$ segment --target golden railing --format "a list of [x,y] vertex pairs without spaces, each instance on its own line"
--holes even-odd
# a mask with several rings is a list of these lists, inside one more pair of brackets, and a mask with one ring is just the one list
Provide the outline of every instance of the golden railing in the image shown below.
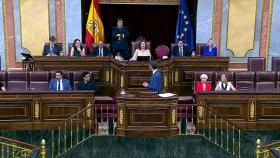
[[26,143],[11,139],[3,137],[0,136],[0,154],[2,158],[31,158],[32,154],[32,153],[34,150],[38,150],[38,156],[42,158],[45,158],[46,156],[45,140],[43,139],[41,143],[42,146],[41,147]]
[[[111,113],[114,114],[117,110],[117,108],[108,109],[109,106],[101,106],[93,104],[93,101],[88,101],[85,108],[80,111],[62,122],[60,124],[57,128],[52,130],[52,141],[50,155],[51,158],[58,157],[76,146],[80,144],[93,135],[109,135],[109,118],[112,118]],[[114,134],[114,130],[116,125],[116,121],[113,116],[112,123],[112,130],[113,130],[112,134]]]
[[236,157],[241,157],[241,150],[240,152],[241,146],[241,134],[242,130],[237,126],[235,125],[230,121],[224,118],[211,109],[207,107],[200,105],[196,105],[197,111],[196,132],[197,134],[202,136],[222,149]]
[[270,149],[274,149],[276,152],[280,152],[280,141],[269,144],[262,146],[261,145],[261,140],[259,139],[257,139],[256,144],[257,144],[256,151],[256,158],[275,158],[271,152]]
[[61,155],[61,154],[66,152],[72,148],[76,146],[82,142],[87,138],[91,136],[94,132],[94,126],[93,113],[93,109],[94,109],[92,104],[88,104],[87,107],[65,120],[65,121],[61,122],[57,129],[52,129],[52,134],[51,157],[53,158]]

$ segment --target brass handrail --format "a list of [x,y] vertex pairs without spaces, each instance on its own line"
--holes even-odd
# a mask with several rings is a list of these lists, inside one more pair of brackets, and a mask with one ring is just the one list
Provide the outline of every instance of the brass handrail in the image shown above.
[[240,158],[241,156],[241,133],[243,130],[238,126],[229,120],[225,118],[210,108],[200,104],[194,104],[197,108],[197,123],[196,121],[197,129],[197,133],[216,145],[225,151],[231,154],[236,157]]
[[40,149],[40,146],[38,146],[27,143],[12,139],[0,136],[0,142],[2,140],[16,144],[21,145],[27,148],[32,150],[36,149]]
[[[91,136],[94,128],[94,121],[93,117],[94,113],[93,112],[95,105],[94,106],[94,101],[92,102],[90,101],[86,103],[86,107],[69,117],[59,122],[56,128],[52,130],[52,145],[51,156],[52,158],[57,157],[61,155],[80,143],[84,140]],[[54,138],[57,133],[57,139]],[[55,129],[59,129],[56,132]],[[82,138],[79,137],[82,136]],[[90,131],[85,131],[88,130]]]
[[231,121],[222,116],[210,108],[203,105],[196,105],[195,103],[195,106],[202,106],[209,111],[210,111],[221,118],[222,119],[227,122],[229,122],[229,124],[236,127],[240,130],[243,131],[243,129],[237,125],[235,124]]
[[262,154],[264,158],[272,158],[275,156],[272,156],[272,154],[269,149],[277,149],[275,150],[280,151],[280,141],[268,144],[261,146],[261,140],[259,139],[257,139],[256,144],[257,144],[256,151],[256,158],[260,158]]

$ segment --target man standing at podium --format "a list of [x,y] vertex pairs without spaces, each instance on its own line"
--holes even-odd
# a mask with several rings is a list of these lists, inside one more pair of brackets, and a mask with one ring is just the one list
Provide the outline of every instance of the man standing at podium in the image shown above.
[[160,93],[162,89],[161,90],[162,82],[162,77],[161,72],[157,69],[157,65],[158,65],[156,61],[151,61],[149,65],[149,67],[153,74],[152,75],[150,79],[150,82],[149,83],[145,82],[144,81],[143,86],[149,89],[150,90],[155,91],[159,93]]
[[120,18],[118,18],[117,21],[117,26],[113,27],[112,30],[112,47],[114,55],[115,55],[119,52],[122,57],[126,60],[129,60],[130,56],[128,50],[128,45],[129,33],[127,27],[123,26],[123,20]]

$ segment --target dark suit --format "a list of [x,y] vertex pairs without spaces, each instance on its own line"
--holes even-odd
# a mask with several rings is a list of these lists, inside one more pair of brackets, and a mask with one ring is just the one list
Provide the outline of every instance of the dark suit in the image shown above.
[[154,91],[158,92],[159,93],[161,92],[162,88],[161,89],[162,83],[162,76],[160,71],[158,70],[151,76],[150,81],[148,85],[148,89]]
[[[58,87],[57,83],[58,83],[56,78],[54,78],[50,80],[49,86],[49,90],[58,91],[57,88]],[[70,81],[66,79],[62,79],[62,81],[63,91],[72,90],[70,83]]]
[[[122,56],[125,60],[129,60],[130,56],[128,50],[129,50],[128,41],[129,37],[129,33],[127,27],[123,26],[122,28],[118,28],[117,26],[112,28],[112,47],[114,52],[112,52],[116,55],[117,52],[120,52]],[[122,36],[117,36],[117,34],[119,34]]]
[[[173,57],[174,56],[181,56],[181,54],[180,54],[178,45],[176,46],[174,46],[171,53]],[[183,46],[183,56],[190,56],[191,55],[189,51],[188,53],[188,50],[186,46]]]
[[[100,56],[99,53],[99,46],[95,47],[94,47],[91,54],[89,55],[92,56]],[[106,47],[103,46],[103,56],[111,56],[111,54],[110,50]]]
[[[60,55],[60,51],[62,51],[62,49],[61,45],[60,45],[56,43],[55,43],[53,47],[53,48],[52,52],[58,56]],[[49,55],[47,54],[51,53],[51,50],[50,45],[51,44],[47,43],[44,45],[43,51],[42,55],[43,53],[43,56]]]

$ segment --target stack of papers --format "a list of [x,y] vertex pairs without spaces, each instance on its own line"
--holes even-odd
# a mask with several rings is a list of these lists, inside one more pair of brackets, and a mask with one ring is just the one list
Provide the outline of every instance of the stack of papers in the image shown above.
[[169,93],[163,93],[158,95],[161,97],[171,97],[176,95],[177,94]]

